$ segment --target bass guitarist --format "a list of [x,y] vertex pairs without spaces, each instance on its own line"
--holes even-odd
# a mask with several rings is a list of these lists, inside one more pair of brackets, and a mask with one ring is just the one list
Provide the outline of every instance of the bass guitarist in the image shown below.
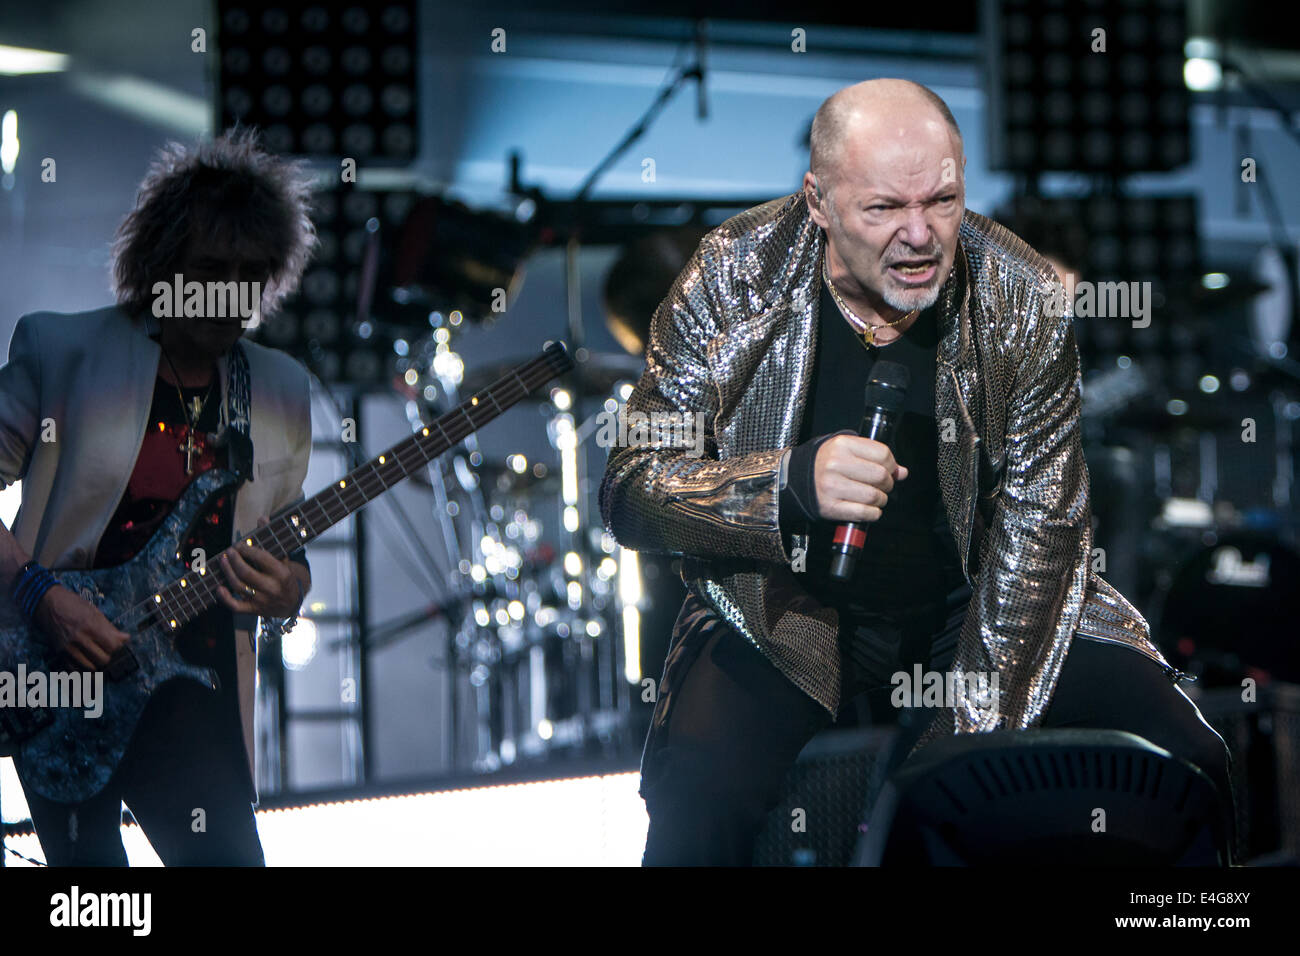
[[10,598],[72,669],[105,669],[127,639],[91,602],[54,582],[47,569],[113,568],[141,552],[191,480],[209,467],[229,468],[245,478],[237,491],[220,496],[184,542],[184,564],[207,561],[223,582],[219,603],[192,621],[176,638],[185,659],[215,671],[221,683],[217,694],[189,680],[171,680],[151,698],[124,757],[106,787],[79,805],[56,803],[25,788],[33,822],[50,865],[126,865],[119,825],[124,801],[166,865],[263,865],[264,858],[254,819],[253,714],[256,665],[255,616],[273,636],[291,626],[312,579],[302,550],[284,561],[234,538],[301,497],[311,443],[309,382],[303,367],[283,353],[241,340],[249,318],[223,309],[185,316],[168,307],[173,280],[256,289],[261,314],[271,314],[297,286],[317,238],[308,214],[309,186],[298,167],[266,154],[247,130],[188,147],[172,144],[163,149],[141,184],[136,203],[119,228],[111,262],[117,305],[78,314],[32,313],[19,319],[0,378],[0,485],[22,480],[22,503],[11,532],[0,524],[0,599]]

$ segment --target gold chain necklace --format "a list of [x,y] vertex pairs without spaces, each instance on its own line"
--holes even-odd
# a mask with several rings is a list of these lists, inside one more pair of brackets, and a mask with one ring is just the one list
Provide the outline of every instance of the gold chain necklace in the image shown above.
[[874,347],[876,344],[874,340],[875,332],[880,329],[891,328],[917,315],[920,310],[913,310],[895,321],[876,326],[871,325],[860,317],[849,307],[836,288],[830,278],[828,261],[823,254],[823,276],[834,300],[861,340],[865,347]]

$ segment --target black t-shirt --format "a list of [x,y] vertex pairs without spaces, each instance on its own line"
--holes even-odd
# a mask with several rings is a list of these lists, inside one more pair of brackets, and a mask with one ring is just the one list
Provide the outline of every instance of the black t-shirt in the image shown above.
[[836,523],[820,520],[811,525],[807,570],[801,583],[818,599],[852,618],[942,603],[950,593],[965,586],[955,543],[949,528],[937,474],[937,430],[934,414],[936,361],[939,338],[936,307],[923,310],[911,327],[888,345],[867,347],[843,316],[823,282],[817,353],[799,442],[847,429],[857,432],[863,418],[865,386],[875,361],[888,360],[907,366],[911,376],[903,412],[891,449],[897,462],[910,470],[907,478],[895,484],[880,519],[867,525],[866,540],[851,582],[838,583],[829,576],[831,541]]

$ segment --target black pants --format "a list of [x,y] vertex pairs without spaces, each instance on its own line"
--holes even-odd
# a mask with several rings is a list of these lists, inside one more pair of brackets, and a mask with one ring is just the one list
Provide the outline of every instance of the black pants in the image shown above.
[[[642,790],[650,818],[644,865],[751,865],[754,842],[769,812],[778,802],[786,773],[810,737],[832,723],[829,713],[789,682],[757,649],[691,596],[684,606],[663,678],[642,765]],[[1111,729],[1133,732],[1199,767],[1215,782],[1225,803],[1225,819],[1232,824],[1230,754],[1223,739],[1207,724],[1195,706],[1154,661],[1130,648],[1075,638],[1041,726]],[[917,663],[940,672],[950,665],[967,604],[950,598],[948,606],[920,614],[887,637],[885,654],[844,646],[844,699],[855,693],[878,720],[890,710],[888,672]],[[933,713],[920,708],[900,713],[903,754],[920,735]]]
[[199,686],[178,679],[163,686],[148,705],[122,763],[103,791],[87,801],[75,806],[53,802],[27,792],[28,807],[49,866],[126,866],[127,860],[120,833],[121,803],[126,803],[165,866],[226,865],[265,865],[251,804],[252,789],[243,746],[230,715],[230,702]]

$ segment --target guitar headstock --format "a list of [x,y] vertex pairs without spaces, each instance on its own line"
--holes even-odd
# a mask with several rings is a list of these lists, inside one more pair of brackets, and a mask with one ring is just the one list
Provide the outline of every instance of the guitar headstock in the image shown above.
[[553,376],[563,374],[573,369],[575,362],[562,341],[549,341],[544,348],[544,353],[550,369]]

